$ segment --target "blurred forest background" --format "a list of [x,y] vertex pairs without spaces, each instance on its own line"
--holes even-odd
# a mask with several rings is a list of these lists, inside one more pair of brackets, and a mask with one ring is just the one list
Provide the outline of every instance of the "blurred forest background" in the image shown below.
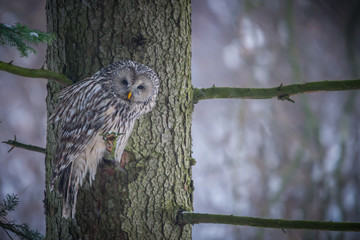
[[[207,100],[197,103],[193,116],[193,156],[197,162],[193,169],[194,191],[194,208],[195,212],[227,214],[258,217],[334,221],[360,221],[360,91],[317,93],[293,97],[296,103],[267,100]],[[326,80],[356,79],[360,77],[360,1],[260,0],[192,0],[192,80],[195,87],[227,86],[234,87],[272,87],[287,84]],[[18,141],[44,147],[46,138],[46,80],[22,78],[0,71],[0,141],[12,139],[16,134]],[[45,234],[45,219],[43,207],[44,189],[44,155],[19,149],[7,153],[10,147],[0,143],[0,200],[7,194],[17,193],[21,203],[11,215],[11,219],[26,223]],[[192,239],[360,239],[360,234],[354,233],[260,229],[247,227],[216,225],[194,225]],[[40,30],[46,31],[45,0],[20,0],[12,1],[0,0],[0,22],[10,24],[18,22]],[[0,47],[0,60],[5,61],[14,60],[14,64],[32,68],[40,68],[45,62],[46,46],[38,46],[38,54],[25,58],[20,58],[15,48]],[[0,239],[7,239],[6,235],[0,229]]]

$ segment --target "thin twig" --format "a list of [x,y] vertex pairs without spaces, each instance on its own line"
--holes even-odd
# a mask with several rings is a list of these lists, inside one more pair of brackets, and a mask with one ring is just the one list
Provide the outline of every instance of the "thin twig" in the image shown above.
[[7,236],[12,240],[13,240],[13,239],[8,232],[7,229],[3,228],[5,229],[3,229]]
[[343,222],[321,221],[290,220],[278,219],[269,219],[249,217],[245,217],[229,215],[225,215],[207,214],[184,212],[180,212],[178,216],[178,220],[179,224],[188,224],[211,223],[224,224],[239,225],[255,227],[267,228],[290,229],[316,230],[339,231],[347,231],[360,232],[360,223],[352,222]]
[[9,145],[12,146],[8,152],[12,151],[15,148],[20,148],[25,149],[31,151],[37,152],[45,154],[47,149],[36,146],[24,144],[19,142],[15,140],[9,140],[7,141],[6,141],[1,142]]
[[221,87],[201,88],[203,89],[194,88],[194,103],[196,103],[200,100],[220,98],[232,98],[255,99],[269,99],[275,97],[279,100],[285,100],[293,102],[290,96],[300,94],[323,91],[336,91],[355,90],[360,89],[360,79],[354,80],[326,81],[310,82],[302,84],[282,85],[277,87],[269,88],[241,88]]
[[68,86],[73,84],[73,82],[65,76],[62,74],[43,69],[34,69],[26,68],[14,65],[10,62],[11,63],[6,63],[2,61],[0,61],[0,70],[1,70],[14,74],[21,76],[33,78],[43,78],[47,79],[52,80],[64,86]]

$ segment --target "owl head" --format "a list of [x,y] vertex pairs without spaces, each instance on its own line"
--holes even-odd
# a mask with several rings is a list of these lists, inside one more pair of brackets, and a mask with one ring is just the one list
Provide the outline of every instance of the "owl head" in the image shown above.
[[114,93],[123,100],[127,101],[131,103],[140,104],[146,104],[152,101],[155,101],[156,96],[158,92],[159,80],[156,74],[153,70],[146,66],[142,64],[135,62],[127,60],[128,61],[122,61],[113,72],[112,79]]

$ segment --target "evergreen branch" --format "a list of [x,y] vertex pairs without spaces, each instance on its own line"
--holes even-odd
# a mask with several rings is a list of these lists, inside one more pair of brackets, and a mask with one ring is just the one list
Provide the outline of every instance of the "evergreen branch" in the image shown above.
[[189,224],[210,223],[223,224],[238,225],[256,227],[267,228],[290,229],[315,230],[340,231],[345,231],[360,232],[360,223],[350,222],[343,222],[321,221],[290,220],[278,219],[268,219],[249,217],[245,217],[229,215],[204,214],[196,213],[184,212],[180,212],[178,216],[178,224]]
[[11,238],[8,233],[8,230],[14,233],[21,239],[37,240],[41,240],[45,238],[38,232],[33,230],[32,230],[25,224],[20,224],[22,225],[17,224],[13,221],[8,221],[5,217],[9,212],[14,211],[15,207],[18,205],[19,201],[18,197],[15,195],[10,195],[8,194],[3,202],[4,203],[0,203],[0,216],[1,218],[0,223],[0,227],[5,231],[7,235]]
[[13,194],[14,195],[10,195],[8,194],[2,204],[0,204],[0,217],[2,217],[6,216],[9,212],[13,211],[18,204],[19,202],[19,200],[17,196]]
[[6,24],[0,24],[0,45],[15,46],[19,52],[21,57],[28,57],[29,52],[36,53],[35,49],[27,45],[30,43],[36,45],[39,43],[44,43],[48,44],[52,42],[55,38],[53,34],[46,33],[38,30],[32,29],[24,25],[18,23],[13,26]]
[[28,226],[29,225],[23,224],[19,225],[13,222],[5,223],[1,221],[0,222],[0,227],[4,229],[5,231],[8,230],[14,233],[21,239],[37,240],[41,240],[44,239],[42,235],[38,232],[30,229]]
[[25,68],[18,66],[14,65],[11,63],[6,63],[2,61],[0,61],[0,70],[1,70],[14,74],[21,76],[35,78],[43,78],[52,80],[64,86],[68,86],[73,84],[73,82],[65,76],[62,74],[43,69],[33,69]]
[[16,138],[13,140],[3,141],[2,143],[8,144],[8,145],[12,146],[8,152],[12,151],[15,148],[20,148],[31,151],[42,153],[46,154],[46,150],[47,149],[36,146],[24,144],[17,141],[16,142]]
[[293,95],[300,94],[323,91],[338,91],[353,90],[360,89],[360,78],[355,80],[331,81],[326,81],[310,82],[302,84],[295,84],[284,86],[282,84],[278,87],[268,88],[242,88],[220,87],[216,87],[197,89],[196,87],[194,90],[194,103],[196,103],[200,100],[208,99],[223,98],[263,99],[268,99],[276,97],[280,100],[287,100],[293,102],[295,102],[289,97]]

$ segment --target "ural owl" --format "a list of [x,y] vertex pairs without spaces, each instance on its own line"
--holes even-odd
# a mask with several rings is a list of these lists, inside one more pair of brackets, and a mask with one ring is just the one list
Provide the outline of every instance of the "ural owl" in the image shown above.
[[63,217],[75,216],[78,189],[89,172],[89,184],[94,180],[98,164],[102,159],[107,149],[107,145],[104,136],[110,134],[116,136],[114,156],[116,161],[120,162],[123,151],[134,125],[136,119],[154,108],[159,86],[159,79],[154,71],[145,65],[127,60],[114,63],[100,70],[91,77],[64,89],[60,94],[60,102],[48,122],[60,122],[60,137],[57,147],[54,161],[56,165],[53,173],[51,185],[51,191],[58,181],[57,190],[63,197],[63,206],[62,213]]

